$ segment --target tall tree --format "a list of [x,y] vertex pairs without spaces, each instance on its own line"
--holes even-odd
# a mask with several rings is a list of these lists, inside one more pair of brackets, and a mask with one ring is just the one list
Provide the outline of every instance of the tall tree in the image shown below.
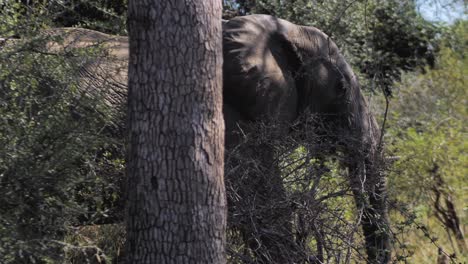
[[129,0],[129,28],[130,46],[128,107],[129,150],[128,157],[127,209],[126,213],[127,239],[126,247],[127,263],[224,263],[226,206],[223,176],[224,164],[224,122],[222,114],[222,79],[221,2],[217,0],[175,0],[155,1]]

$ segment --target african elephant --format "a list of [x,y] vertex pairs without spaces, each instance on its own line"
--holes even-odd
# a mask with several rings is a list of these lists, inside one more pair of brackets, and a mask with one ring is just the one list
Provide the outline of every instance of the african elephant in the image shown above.
[[[242,139],[242,124],[254,123],[260,121],[273,124],[279,135],[288,134],[294,122],[296,129],[305,129],[301,124],[302,117],[309,115],[319,115],[330,130],[324,132],[332,134],[328,139],[336,142],[348,157],[343,163],[349,170],[350,178],[349,182],[358,208],[362,211],[361,223],[365,239],[368,263],[389,263],[391,250],[386,202],[385,177],[381,175],[378,169],[381,159],[379,143],[380,132],[374,118],[370,112],[355,75],[335,44],[328,36],[316,28],[296,25],[284,20],[266,15],[250,15],[223,22],[223,54],[224,58],[223,75],[224,114],[226,125],[226,146],[228,151],[238,145]],[[125,70],[128,59],[128,44],[126,38],[109,36],[101,33],[82,29],[62,29],[52,31],[52,34],[65,34],[65,41],[60,44],[70,47],[84,47],[102,42],[108,49],[112,57],[92,62],[81,72],[87,91],[110,84],[113,88],[111,93],[102,94],[111,105],[125,105],[127,75]],[[278,182],[277,189],[258,189],[266,199],[273,199],[283,192],[278,170],[272,165],[273,151],[267,146],[262,146],[254,152],[262,156],[260,160],[271,175],[271,180]],[[260,249],[272,253],[278,263],[289,263],[288,259],[281,257],[271,238],[265,238],[250,244],[257,262],[264,263],[273,261],[264,258]],[[291,227],[286,214],[279,223],[285,231]],[[248,225],[244,229],[245,240],[249,242],[249,232],[252,231]],[[254,221],[255,226],[263,224]],[[264,218],[275,217],[267,214]],[[53,44],[51,49],[58,49]]]
[[[335,135],[330,139],[339,143],[349,157],[344,163],[349,169],[351,186],[357,206],[363,210],[362,226],[365,237],[368,260],[372,263],[388,263],[390,256],[390,239],[387,228],[389,224],[385,202],[385,178],[379,174],[377,166],[381,159],[378,141],[380,132],[361,92],[357,78],[333,41],[325,34],[316,28],[296,25],[284,20],[266,15],[252,15],[234,18],[224,23],[223,30],[224,65],[223,69],[224,85],[223,90],[226,127],[226,146],[235,146],[239,140],[235,132],[241,122],[251,122],[260,121],[274,123],[276,128],[284,133],[288,132],[290,124],[297,123],[301,116],[314,114],[321,116],[331,130],[325,132]],[[267,238],[259,243],[267,244],[271,242]],[[273,151],[265,149],[262,153],[267,155]],[[282,190],[275,190],[276,197]],[[265,168],[271,168],[271,164],[265,164]],[[346,137],[346,142],[338,142]],[[266,156],[262,161],[269,162]]]

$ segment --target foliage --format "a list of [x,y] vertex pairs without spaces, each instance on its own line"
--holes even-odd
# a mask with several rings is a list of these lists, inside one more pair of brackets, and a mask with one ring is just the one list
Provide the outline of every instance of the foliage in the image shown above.
[[[390,177],[395,199],[407,204],[416,214],[417,220],[430,226],[429,233],[442,239],[445,250],[455,253],[465,250],[464,242],[458,241],[459,245],[449,247],[450,243],[447,234],[457,241],[455,234],[450,235],[451,227],[442,222],[435,206],[438,202],[438,195],[444,196],[457,205],[466,204],[466,186],[468,171],[466,167],[467,161],[468,141],[466,127],[467,117],[466,100],[468,91],[466,85],[468,73],[468,60],[461,50],[466,50],[467,41],[466,37],[467,23],[461,21],[445,31],[450,33],[445,36],[436,68],[427,70],[426,74],[406,74],[398,86],[399,92],[392,104],[393,113],[390,117],[390,129],[387,134],[390,151],[399,158],[393,165]],[[415,257],[427,254],[435,261],[437,252],[433,247],[431,252],[425,252],[427,247],[414,245]],[[468,223],[462,208],[455,208],[457,215],[461,220],[461,228]]]
[[66,263],[120,263],[124,246],[125,238],[125,227],[120,224],[104,224],[102,225],[97,225],[81,226],[68,229],[65,239],[66,244],[64,244],[66,254],[64,258]]
[[50,21],[40,13],[30,13],[28,17],[20,15],[24,7],[15,3],[3,6],[2,12],[1,35],[6,36],[20,33],[25,39],[17,40],[6,40],[0,47],[0,88],[0,192],[0,263],[41,263],[45,261],[60,262],[63,254],[63,243],[64,235],[71,226],[105,220],[119,202],[120,190],[119,181],[122,174],[122,143],[111,136],[109,129],[113,124],[109,117],[114,110],[104,104],[99,96],[90,97],[80,90],[79,81],[79,70],[101,52],[99,49],[85,50],[69,50],[65,53],[49,53],[44,47],[50,39],[39,36],[38,31]]
[[[41,15],[49,21],[48,25],[55,27],[83,27],[107,33],[125,35],[126,33],[126,20],[127,0],[68,0],[64,1],[56,0],[44,0],[30,1],[26,0],[18,1],[10,1],[6,0],[4,5],[4,9],[10,9],[17,18],[27,19],[31,16]],[[11,6],[16,6],[16,10],[11,10]],[[34,24],[28,24],[29,27]],[[1,6],[3,1],[0,1]]]
[[467,90],[466,83],[466,76],[468,76],[468,61],[465,56],[445,47],[441,52],[439,66],[433,70],[428,70],[427,74],[411,75],[406,75],[403,82],[399,85],[400,89],[398,96],[394,102],[391,124],[393,128],[389,140],[397,140],[391,144],[396,148],[394,153],[405,154],[395,165],[399,166],[406,163],[408,158],[413,160],[413,165],[405,170],[406,176],[413,175],[407,178],[414,183],[406,186],[418,186],[427,181],[420,177],[413,178],[422,172],[427,172],[433,169],[434,164],[443,165],[441,169],[444,175],[450,175],[450,178],[461,180],[467,175],[463,164],[466,164],[466,157],[462,153],[466,152],[466,133],[464,124],[468,115],[466,107]]
[[126,18],[127,0],[80,0],[76,1],[48,1],[47,10],[54,10],[57,15],[55,15],[53,21],[55,26],[63,26],[67,27],[76,26],[92,29],[107,33],[125,35],[127,30],[126,25]]

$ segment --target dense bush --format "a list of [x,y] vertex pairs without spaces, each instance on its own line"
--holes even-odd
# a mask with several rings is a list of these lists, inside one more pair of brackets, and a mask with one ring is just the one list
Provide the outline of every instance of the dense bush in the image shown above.
[[0,190],[0,263],[42,263],[46,261],[61,261],[64,251],[66,234],[71,231],[73,226],[105,221],[109,217],[119,217],[115,209],[120,203],[120,182],[123,166],[123,142],[113,137],[110,132],[115,125],[112,114],[115,110],[106,105],[98,93],[91,96],[80,88],[80,70],[102,52],[98,47],[91,49],[75,49],[53,52],[46,50],[45,46],[51,39],[37,33],[50,21],[41,17],[41,11],[26,17],[17,14],[24,10],[21,5],[13,4],[2,8],[1,36],[21,35],[24,39],[10,39],[3,42],[0,47]]
[[[466,214],[461,207],[466,199],[465,183],[468,181],[467,160],[466,156],[467,148],[466,124],[468,115],[466,107],[468,92],[466,85],[468,73],[468,60],[461,50],[467,48],[467,22],[459,22],[448,30],[450,38],[445,36],[436,68],[427,70],[425,74],[405,74],[401,83],[397,86],[399,90],[393,102],[387,139],[391,153],[397,157],[390,175],[391,185],[395,198],[413,211],[420,226],[427,225],[427,232],[414,233],[414,237],[400,237],[404,241],[410,243],[411,249],[419,259],[430,258],[434,262],[438,256],[435,248],[415,243],[418,237],[426,235],[431,238],[425,240],[427,244],[433,243],[450,253],[458,253],[459,261],[464,262],[463,255],[467,250],[463,234],[463,227],[467,224]],[[401,214],[401,210],[396,210],[396,214]]]

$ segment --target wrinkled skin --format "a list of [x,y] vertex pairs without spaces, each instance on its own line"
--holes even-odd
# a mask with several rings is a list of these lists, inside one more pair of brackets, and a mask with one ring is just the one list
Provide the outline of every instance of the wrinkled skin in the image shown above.
[[[292,123],[297,124],[305,115],[323,115],[323,120],[333,131],[326,132],[336,136],[329,138],[343,148],[348,158],[342,163],[349,168],[351,186],[357,206],[362,214],[361,220],[369,263],[389,263],[391,246],[389,232],[380,232],[389,228],[385,196],[385,179],[378,171],[381,155],[378,149],[379,130],[362,94],[356,77],[332,40],[317,28],[294,25],[287,21],[264,15],[251,15],[223,21],[224,87],[224,113],[226,125],[226,146],[228,152],[242,142],[242,134],[250,131],[241,131],[242,125],[258,121],[274,124],[278,135],[289,133]],[[103,94],[109,104],[124,106],[127,77],[125,69],[128,62],[128,44],[126,38],[106,35],[98,32],[81,29],[57,29],[47,33],[64,35],[65,42],[52,44],[49,49],[56,50],[94,45],[99,42],[109,49],[110,56],[91,63],[82,73],[86,92],[97,91],[102,87],[111,84],[113,90]],[[271,219],[271,221],[255,221],[241,227],[242,236],[254,253],[257,263],[293,263],[284,248],[293,250],[294,246],[280,248],[276,245],[282,241],[282,235],[266,237],[253,241],[254,230],[272,225],[286,236],[291,229],[289,215],[280,211],[263,215],[262,219]],[[256,146],[246,150],[245,155],[258,154],[265,174],[270,175],[269,181],[275,182],[276,189],[261,188],[266,184],[252,178],[251,182],[259,187],[253,188],[266,200],[281,201],[285,193],[278,170],[274,164],[273,150],[266,146]]]

